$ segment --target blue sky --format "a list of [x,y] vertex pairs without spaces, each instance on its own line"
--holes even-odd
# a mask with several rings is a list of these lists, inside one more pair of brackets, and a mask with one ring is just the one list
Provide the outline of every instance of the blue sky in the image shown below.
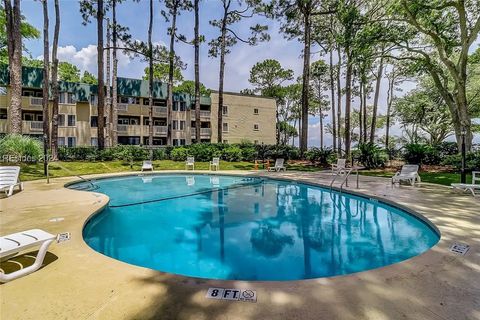
[[[295,77],[300,76],[303,64],[301,56],[303,46],[296,40],[287,41],[279,31],[279,23],[262,17],[243,20],[233,27],[236,33],[246,36],[250,25],[259,23],[268,25],[271,38],[269,42],[252,47],[239,42],[232,50],[226,59],[225,90],[237,92],[249,87],[249,71],[256,62],[271,58],[279,60],[283,67],[292,69],[295,73]],[[72,62],[82,70],[96,74],[96,22],[83,26],[78,1],[74,0],[60,0],[61,23],[58,55],[60,60]],[[203,0],[200,6],[200,32],[206,37],[206,42],[201,47],[200,74],[201,80],[208,88],[218,89],[218,60],[208,57],[208,41],[218,36],[218,30],[209,25],[209,20],[217,19],[221,13],[221,5],[219,0]],[[149,1],[145,0],[139,2],[127,1],[117,6],[117,15],[118,23],[128,27],[134,39],[146,40],[149,20],[148,11]],[[169,25],[160,14],[164,6],[158,1],[154,1],[154,19],[153,42],[163,44],[168,43],[167,29]],[[120,55],[119,62],[119,76],[139,78],[144,74],[145,62]],[[42,31],[43,25],[42,5],[40,1],[27,0],[22,2],[22,13],[30,23]],[[176,42],[176,52],[188,66],[183,73],[186,79],[193,79],[193,47],[182,43]],[[183,12],[178,21],[179,32],[183,34],[189,39],[193,37],[193,12]],[[319,125],[318,117],[310,117],[309,122],[309,146],[319,146]],[[43,46],[42,39],[26,41],[25,44],[33,58],[41,57],[43,53]],[[386,103],[387,82],[383,81],[381,90],[379,108],[380,112],[384,112]],[[53,38],[54,16],[53,0],[49,0],[50,30],[50,42]],[[325,133],[325,143],[330,146],[331,140],[329,135]],[[398,135],[402,132],[398,127],[394,127],[392,133]],[[406,84],[402,94],[412,88],[412,84]],[[312,57],[313,61],[321,59],[320,54],[316,53]],[[331,120],[327,117],[326,124]],[[312,52],[319,51],[313,48]]]

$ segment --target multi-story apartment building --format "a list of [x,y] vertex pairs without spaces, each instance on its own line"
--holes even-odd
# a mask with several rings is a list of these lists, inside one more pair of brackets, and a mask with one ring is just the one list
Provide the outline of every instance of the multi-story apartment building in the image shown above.
[[[226,143],[236,143],[246,140],[256,143],[275,144],[275,99],[227,92],[224,96],[222,131],[222,140]],[[60,82],[59,127],[59,144],[67,146],[88,146],[97,144],[97,86],[80,83]],[[144,80],[124,78],[118,78],[117,84],[118,90],[118,122],[117,127],[118,143],[139,145],[148,144],[149,128],[148,82]],[[201,106],[200,116],[201,124],[201,136],[197,139],[195,132],[195,122],[194,99],[190,94],[175,93],[171,115],[172,145],[186,145],[198,140],[202,142],[217,142],[218,132],[218,92],[212,92],[210,96],[202,96],[200,100]],[[22,110],[23,134],[42,136],[43,128],[42,103],[42,86],[43,76],[42,69],[23,67]],[[160,82],[154,82],[153,97],[153,132],[155,145],[167,145],[167,109],[166,105],[167,85]],[[9,116],[8,105],[10,100],[9,79],[7,67],[3,64],[0,68],[0,134],[9,133]]]

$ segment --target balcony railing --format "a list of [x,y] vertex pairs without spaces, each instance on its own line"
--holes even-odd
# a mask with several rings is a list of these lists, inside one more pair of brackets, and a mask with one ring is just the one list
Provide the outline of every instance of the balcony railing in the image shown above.
[[155,126],[153,127],[154,133],[154,135],[166,135],[167,133],[167,126]]
[[123,103],[121,104],[117,104],[117,111],[122,112],[128,112],[128,104],[123,104]]
[[117,131],[122,133],[126,133],[128,130],[128,125],[119,125],[121,124],[117,125]]
[[167,112],[167,107],[156,106],[155,105],[153,109],[154,113],[159,114],[166,114]]
[[37,97],[30,97],[30,105],[35,106],[42,106],[43,100],[43,98]]
[[[210,118],[211,116],[211,111],[207,110],[200,110],[200,117],[203,118]],[[195,118],[195,110],[192,110],[191,113],[192,120],[193,119]]]
[[[200,128],[200,135],[203,136],[210,136],[211,134],[211,128]],[[192,127],[191,130],[191,136],[194,137],[195,137],[196,133],[195,131],[196,131],[194,127]]]

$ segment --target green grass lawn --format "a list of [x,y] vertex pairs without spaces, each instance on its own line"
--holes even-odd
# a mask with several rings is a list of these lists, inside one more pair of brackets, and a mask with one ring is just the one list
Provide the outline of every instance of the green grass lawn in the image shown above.
[[[140,171],[142,163],[141,161],[134,162],[132,166],[128,163],[121,161],[95,162],[87,162],[74,161],[70,162],[59,162],[51,163],[49,167],[50,177],[63,177],[67,176],[122,172],[135,171]],[[43,170],[43,163],[35,164],[21,164],[21,173],[20,177],[22,181],[26,181],[40,179],[44,179]],[[168,160],[154,161],[153,164],[155,170],[176,170],[185,169],[185,163]],[[250,170],[254,168],[254,164],[247,162],[221,162],[220,170]],[[195,162],[195,170],[209,170],[209,162]]]
[[[442,172],[420,172],[420,175],[422,182],[434,183],[448,186],[452,183],[460,183],[460,173]],[[391,178],[395,174],[391,172],[381,171],[360,171],[360,174],[364,175],[373,176],[386,177]],[[472,179],[471,175],[467,175],[467,183],[471,183],[471,179]]]
[[[123,161],[91,162],[72,161],[70,162],[56,162],[50,164],[50,177],[54,178],[59,177],[94,174],[136,171],[140,170],[142,162],[138,160],[131,165]],[[436,183],[436,184],[449,185],[452,183],[460,182],[460,175],[457,173],[443,172],[421,172],[420,175],[423,182]],[[35,164],[21,164],[21,180],[26,181],[40,179],[44,179],[43,170],[43,163]],[[153,161],[155,170],[180,170],[185,169],[184,162],[167,160]],[[220,170],[250,170],[254,169],[254,164],[250,162],[228,162],[222,161]],[[310,172],[326,169],[303,162],[301,163],[293,163],[287,166],[288,170]],[[361,171],[361,175],[385,177],[391,178],[394,173],[390,170],[372,170],[370,171]],[[195,170],[209,170],[209,162],[195,162]],[[467,178],[467,182],[471,182],[471,174]],[[261,164],[258,169],[263,169]]]

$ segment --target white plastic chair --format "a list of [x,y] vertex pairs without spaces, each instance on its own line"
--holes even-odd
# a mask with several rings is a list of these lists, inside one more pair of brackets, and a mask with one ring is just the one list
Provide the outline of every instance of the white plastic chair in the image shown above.
[[419,167],[418,165],[403,165],[401,171],[397,172],[392,178],[392,184],[396,183],[400,183],[402,181],[408,181],[412,186],[416,183],[414,182],[419,182],[420,184],[421,180],[420,177],[418,173]]
[[[451,185],[454,189],[458,189],[464,191],[470,191],[474,197],[480,196],[480,171],[476,171],[472,172],[472,182],[471,184],[461,183],[452,183]],[[474,191],[478,190],[479,192],[477,193]],[[479,182],[477,185],[477,181]]]
[[210,169],[211,171],[214,167],[216,172],[217,171],[219,170],[220,162],[220,158],[216,157],[215,158],[214,157],[210,163]]
[[143,172],[144,170],[148,170],[153,171],[153,166],[152,161],[148,160],[145,161],[144,160],[142,166],[141,171]]
[[282,170],[286,171],[286,169],[284,165],[284,159],[282,158],[277,158],[275,162],[275,163],[274,167],[271,167],[267,170],[270,171],[274,171],[278,172]]
[[23,184],[20,180],[19,176],[20,172],[20,166],[4,166],[0,168],[0,190],[5,191],[7,198],[13,194],[14,188],[18,187],[20,191],[23,190]]
[[192,170],[195,170],[195,164],[194,157],[187,157],[186,164],[185,163],[185,168],[187,171],[189,167],[192,167]]
[[332,174],[342,174],[346,172],[346,159],[337,159],[337,163],[336,164],[332,164],[332,166],[331,171],[332,169]]
[[39,229],[33,229],[0,237],[0,258],[11,258],[21,251],[34,247],[40,246],[40,248],[35,259],[35,262],[30,266],[8,274],[0,273],[0,282],[7,282],[29,274],[38,270],[42,266],[48,247],[54,240],[56,236]]

